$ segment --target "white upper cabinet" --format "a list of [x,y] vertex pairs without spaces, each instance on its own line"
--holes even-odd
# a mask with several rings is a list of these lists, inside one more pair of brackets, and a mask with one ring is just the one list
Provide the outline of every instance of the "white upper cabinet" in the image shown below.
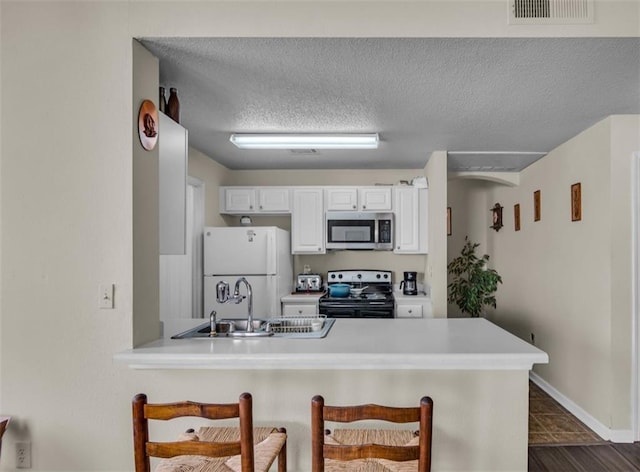
[[323,192],[323,188],[309,187],[293,188],[291,222],[292,254],[323,254],[326,252],[325,248],[324,225]]
[[290,195],[291,193],[289,188],[283,187],[274,187],[270,188],[258,188],[258,211],[267,212],[290,213],[291,211]]
[[392,211],[392,196],[391,187],[327,187],[326,192],[327,211]]
[[159,113],[160,136],[158,141],[159,151],[159,241],[159,254],[164,255],[181,255],[186,254],[186,198],[187,176],[188,134],[186,129],[162,113]]
[[428,190],[425,188],[407,187],[395,187],[394,193],[395,219],[395,242],[394,253],[417,254],[427,254],[428,250]]
[[392,187],[363,187],[358,189],[360,206],[362,211],[392,211]]
[[289,187],[220,187],[219,202],[220,200],[220,213],[232,214],[265,213],[270,213],[287,214],[291,212],[291,204],[290,199],[291,191]]
[[220,203],[220,213],[250,213],[254,212],[255,206],[255,188],[235,187],[220,187],[219,201]]
[[344,187],[337,187],[326,188],[327,211],[356,211],[358,208],[358,193],[356,188]]

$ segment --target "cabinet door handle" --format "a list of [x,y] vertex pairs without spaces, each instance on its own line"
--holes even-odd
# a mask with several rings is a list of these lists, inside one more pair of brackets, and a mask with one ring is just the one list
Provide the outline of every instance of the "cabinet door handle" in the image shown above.
[[259,208],[262,209],[263,209],[263,207],[261,204]]
[[321,251],[321,249],[322,248],[318,247],[318,251]]
[[363,205],[363,210],[366,209],[366,205]]
[[250,204],[249,209],[253,209],[253,206],[251,205]]
[[356,205],[353,205],[352,208],[355,209],[356,209]]

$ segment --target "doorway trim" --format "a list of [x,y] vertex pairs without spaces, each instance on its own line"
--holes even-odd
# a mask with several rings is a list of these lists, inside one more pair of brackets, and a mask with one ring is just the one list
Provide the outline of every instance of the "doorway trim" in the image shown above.
[[205,185],[203,181],[192,176],[188,176],[187,185],[193,189],[193,205],[191,209],[191,222],[192,272],[192,318],[199,318],[204,317],[203,310],[204,305],[203,284],[203,242],[205,211]]
[[634,441],[640,441],[640,387],[639,383],[640,375],[640,351],[639,347],[640,333],[640,302],[639,298],[640,290],[640,252],[639,248],[640,242],[640,151],[632,154],[632,168],[631,177],[633,180],[631,185],[632,191],[632,241],[631,254],[633,267],[632,272],[632,344],[631,348],[632,356],[631,363],[632,367],[631,378],[631,398],[632,428]]

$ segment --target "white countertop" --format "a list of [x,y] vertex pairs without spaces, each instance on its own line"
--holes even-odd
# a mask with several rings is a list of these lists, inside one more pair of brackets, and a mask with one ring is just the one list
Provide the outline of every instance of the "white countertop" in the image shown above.
[[[530,370],[535,363],[548,363],[548,355],[542,351],[482,318],[459,319],[338,319],[326,337],[321,339],[245,338],[187,339],[173,340],[168,337],[114,355],[114,361],[125,363],[136,369],[275,369],[279,370],[318,369],[340,370],[345,369],[372,370],[399,369],[424,370],[453,370],[457,369],[480,370]],[[201,324],[206,320],[182,320],[185,329]],[[167,333],[168,336],[179,333],[179,329]]]
[[426,302],[432,299],[424,292],[420,292],[416,295],[406,295],[400,290],[393,293],[395,301],[409,301],[413,300],[421,303]]

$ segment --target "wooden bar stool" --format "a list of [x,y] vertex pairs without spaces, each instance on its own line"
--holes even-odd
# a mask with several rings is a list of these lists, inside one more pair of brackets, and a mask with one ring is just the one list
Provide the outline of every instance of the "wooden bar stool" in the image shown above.
[[[277,457],[278,463],[278,472],[286,472],[286,430],[282,428],[253,428],[252,411],[252,396],[248,393],[241,394],[238,403],[226,404],[199,403],[188,401],[164,404],[148,404],[146,395],[141,393],[135,396],[132,403],[135,472],[150,472],[150,457],[164,458],[155,470],[161,472],[189,470],[197,470],[203,472],[267,472]],[[199,417],[214,420],[239,418],[239,428],[215,427],[203,427],[197,432],[190,430],[175,442],[154,442],[149,440],[148,420],[169,420],[180,417]]]
[[1,453],[2,437],[6,430],[8,426],[10,419],[10,417],[6,416],[0,416],[0,451]]
[[[399,408],[372,404],[352,406],[325,406],[323,396],[313,396],[311,409],[312,455],[312,472],[355,470],[362,472],[388,470],[402,472],[408,471],[429,472],[431,467],[431,453],[433,402],[431,398],[426,396],[421,399],[419,407]],[[325,428],[325,421],[348,423],[363,420],[380,420],[395,423],[419,423],[419,430],[415,432],[403,430],[383,429],[336,429],[333,433]]]

